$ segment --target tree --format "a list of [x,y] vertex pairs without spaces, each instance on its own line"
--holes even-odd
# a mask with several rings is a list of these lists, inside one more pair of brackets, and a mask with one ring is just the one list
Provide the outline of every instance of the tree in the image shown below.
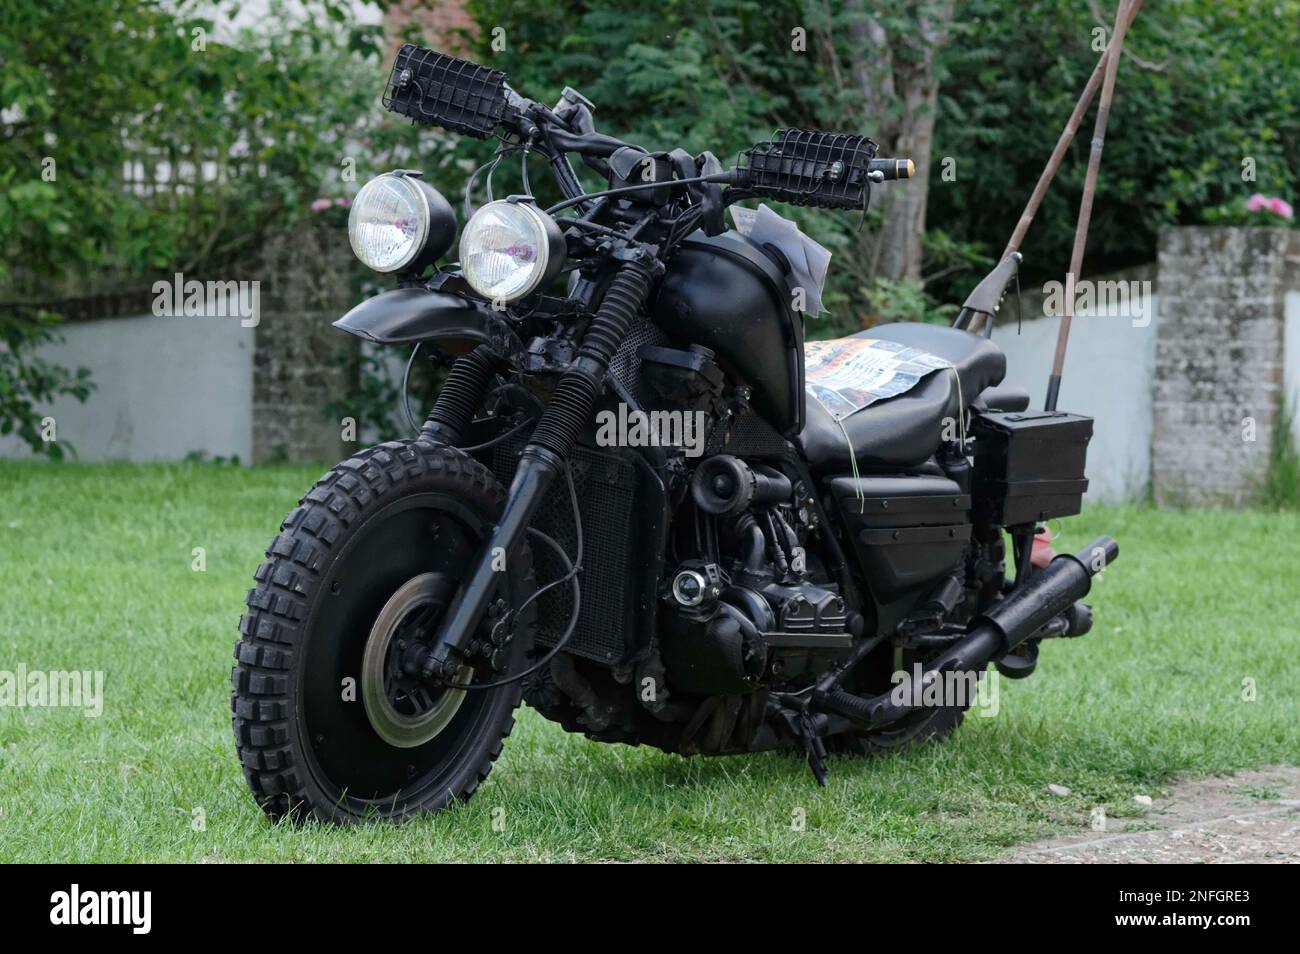
[[[889,309],[905,307],[910,317],[922,317],[929,309],[922,291],[928,155],[935,119],[935,98],[952,17],[952,0],[912,0],[887,15],[873,12],[854,0],[825,4],[818,0],[667,0],[654,6],[627,10],[569,0],[471,0],[468,7],[480,28],[475,53],[480,60],[507,71],[516,87],[537,98],[555,97],[565,85],[574,85],[596,102],[599,126],[649,148],[710,149],[726,160],[785,125],[864,133],[893,153],[915,157],[921,178],[874,189],[868,227],[859,232],[857,216],[787,209],[818,240],[832,249],[837,261],[826,300],[834,315],[811,330],[816,334],[854,331]],[[928,246],[930,262],[939,272],[969,264],[971,250],[941,237]],[[492,46],[493,31],[505,29],[505,50]]]
[[889,6],[879,13],[868,10],[862,0],[847,0],[848,35],[851,39],[851,74],[861,99],[864,127],[874,124],[883,154],[912,158],[922,177],[902,189],[886,189],[882,203],[883,227],[874,242],[874,272],[889,280],[922,280],[922,239],[925,232],[928,188],[940,78],[939,60],[951,34],[954,0],[917,0]]
[[[1182,0],[1178,3],[1146,3],[1128,34],[1107,133],[1085,267],[1090,273],[1153,261],[1159,229],[1172,225],[1205,223],[1216,218],[1220,206],[1259,192],[1297,200],[1300,187],[1300,1],[1282,0],[1269,5],[1267,20],[1255,0]],[[940,91],[935,138],[937,155],[951,157],[957,171],[955,181],[931,180],[930,222],[960,238],[985,237],[1000,249],[1097,58],[1113,17],[1115,3],[1081,5],[1073,0],[1045,0],[1027,5],[981,0],[978,14],[963,21],[960,43],[951,44],[946,60],[947,78]],[[1024,279],[1062,276],[1067,267],[1089,149],[1086,132],[1076,138],[1027,238]],[[1091,115],[1081,129],[1091,130]]]

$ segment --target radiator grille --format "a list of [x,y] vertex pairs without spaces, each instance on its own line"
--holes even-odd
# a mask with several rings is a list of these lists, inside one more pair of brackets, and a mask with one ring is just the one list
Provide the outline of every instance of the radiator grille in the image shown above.
[[[571,453],[570,460],[584,531],[584,569],[580,579],[582,603],[577,627],[565,650],[604,663],[622,661],[635,654],[636,646],[633,593],[636,588],[637,565],[633,546],[640,491],[640,473],[635,463],[622,454],[580,446]],[[560,477],[546,495],[531,525],[555,539],[573,560],[577,542],[567,484]],[[566,628],[572,612],[572,585],[566,584],[551,590],[538,599],[537,641],[542,646],[553,646]],[[493,456],[493,471],[508,488],[526,437],[499,445]],[[546,544],[534,541],[532,549],[539,586],[563,575],[563,565]]]

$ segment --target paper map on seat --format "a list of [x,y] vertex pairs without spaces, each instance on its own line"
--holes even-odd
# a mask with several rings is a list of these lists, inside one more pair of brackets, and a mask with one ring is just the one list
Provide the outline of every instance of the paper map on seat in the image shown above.
[[945,359],[896,342],[867,338],[842,338],[830,340],[805,342],[804,348],[806,393],[820,403],[835,417],[845,417],[877,401],[902,394],[916,386],[921,379],[935,370],[951,367],[951,363]]

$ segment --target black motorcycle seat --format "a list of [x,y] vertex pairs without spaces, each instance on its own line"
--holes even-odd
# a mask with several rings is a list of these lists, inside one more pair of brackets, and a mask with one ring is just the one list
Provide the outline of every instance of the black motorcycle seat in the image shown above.
[[886,340],[913,347],[951,362],[956,373],[946,368],[930,372],[912,390],[863,407],[837,422],[819,401],[805,394],[805,425],[797,440],[811,468],[819,472],[850,469],[849,440],[859,469],[906,468],[921,464],[931,457],[942,443],[944,418],[955,419],[961,402],[972,405],[984,390],[1001,382],[1006,368],[1005,354],[993,342],[983,336],[945,326],[907,322],[877,326],[850,337]]
[[984,409],[1007,412],[1021,412],[1028,409],[1031,399],[1028,391],[1023,387],[1012,385],[1003,384],[989,388],[982,392],[976,404],[977,409]]

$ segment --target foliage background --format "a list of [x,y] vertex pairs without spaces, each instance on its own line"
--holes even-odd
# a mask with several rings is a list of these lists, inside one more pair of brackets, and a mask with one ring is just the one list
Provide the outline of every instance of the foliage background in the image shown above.
[[[650,148],[681,146],[730,155],[786,124],[876,133],[860,116],[860,102],[842,80],[854,5],[811,0],[670,0],[643,8],[568,0],[470,0],[480,31],[477,52],[511,74],[513,84],[546,101],[570,84],[598,103],[598,123]],[[1160,226],[1203,223],[1212,209],[1258,191],[1295,200],[1300,169],[1300,1],[1174,0],[1145,6],[1130,33],[1112,111],[1090,236],[1088,269],[1109,269],[1152,261]],[[813,235],[836,252],[830,331],[837,333],[901,309],[910,318],[929,317],[938,304],[962,298],[1007,240],[1035,181],[1098,56],[1092,30],[1111,23],[1113,8],[1070,0],[969,0],[956,3],[952,36],[937,62],[940,84],[933,164],[928,172],[929,208],[924,289],[877,282],[852,217],[799,212]],[[1088,157],[1089,113],[1026,242],[1026,282],[1065,271]],[[791,51],[791,29],[808,30],[807,53]],[[493,52],[491,29],[505,27],[508,47]],[[1242,160],[1253,157],[1257,181],[1242,181]],[[943,157],[954,160],[956,180],[945,180]]]

